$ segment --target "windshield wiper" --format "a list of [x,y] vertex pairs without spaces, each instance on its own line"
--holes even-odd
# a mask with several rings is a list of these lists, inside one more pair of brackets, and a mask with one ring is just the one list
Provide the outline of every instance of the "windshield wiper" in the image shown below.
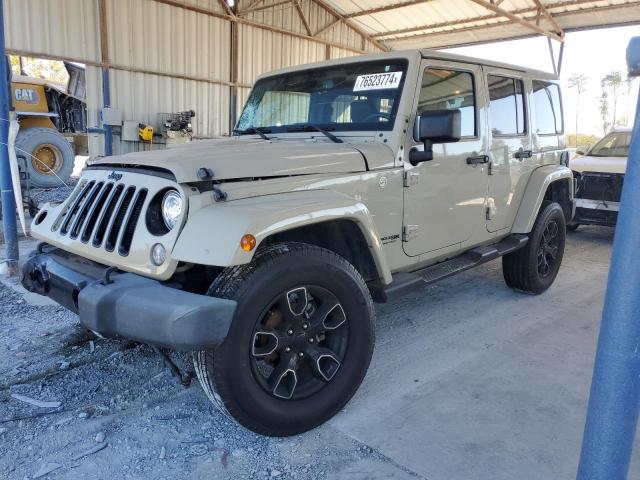
[[259,128],[252,127],[242,130],[238,129],[234,129],[233,132],[234,134],[243,135],[252,134],[256,134],[260,136],[264,140],[271,140],[265,133],[271,133],[271,130],[265,128],[257,127]]
[[325,129],[315,124],[308,123],[302,124],[289,127],[285,128],[289,132],[295,132],[316,131],[320,132],[335,143],[343,143],[343,140],[330,133]]

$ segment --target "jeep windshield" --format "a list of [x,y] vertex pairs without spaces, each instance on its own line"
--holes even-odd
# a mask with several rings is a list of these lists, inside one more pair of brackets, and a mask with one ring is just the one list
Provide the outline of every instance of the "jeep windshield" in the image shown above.
[[601,139],[588,153],[589,156],[602,157],[627,157],[631,138],[631,132],[613,132]]
[[380,61],[353,63],[299,71],[272,76],[258,81],[252,91],[234,132],[236,135],[253,134],[257,131],[273,133],[318,131],[318,127],[325,131],[369,131],[392,130],[406,75],[407,60],[385,60]]

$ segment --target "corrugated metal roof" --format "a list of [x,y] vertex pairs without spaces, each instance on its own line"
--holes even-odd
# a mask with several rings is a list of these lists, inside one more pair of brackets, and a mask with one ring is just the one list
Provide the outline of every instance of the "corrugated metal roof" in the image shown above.
[[[353,0],[325,0],[337,10],[359,26],[374,38],[382,41],[392,49],[423,47],[442,47],[535,35],[535,31],[516,23],[505,15],[485,7],[482,0]],[[640,0],[542,0],[542,4],[563,30],[622,24],[640,23]],[[505,0],[496,3],[498,7],[548,31],[557,31],[556,26],[543,15],[539,14],[534,0]],[[489,4],[489,0],[483,2]]]

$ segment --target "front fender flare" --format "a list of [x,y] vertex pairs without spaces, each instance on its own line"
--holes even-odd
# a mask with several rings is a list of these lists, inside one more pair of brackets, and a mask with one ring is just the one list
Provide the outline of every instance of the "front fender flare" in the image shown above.
[[570,200],[573,201],[573,173],[568,167],[557,165],[548,165],[537,168],[531,174],[528,182],[512,228],[512,233],[521,233],[528,234],[532,229],[543,201],[549,185],[554,182],[563,180],[569,182],[569,190]]
[[349,196],[338,192],[326,190],[316,190],[285,193],[237,200],[226,203],[221,202],[206,206],[190,215],[174,247],[171,255],[173,259],[185,262],[224,267],[250,263],[257,248],[250,252],[243,251],[240,247],[240,238],[247,233],[255,236],[257,245],[273,234],[312,224],[340,219],[353,221],[360,229],[366,240],[379,275],[384,283],[391,283],[391,273],[383,253],[381,241],[370,212],[364,204]]

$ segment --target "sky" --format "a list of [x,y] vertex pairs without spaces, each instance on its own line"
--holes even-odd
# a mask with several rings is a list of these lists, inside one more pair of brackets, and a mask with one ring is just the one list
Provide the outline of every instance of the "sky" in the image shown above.
[[[575,133],[576,99],[576,90],[567,88],[567,80],[573,73],[583,73],[590,77],[585,92],[581,95],[578,124],[580,133],[602,135],[602,123],[599,111],[600,81],[603,76],[614,70],[621,71],[625,80],[628,76],[625,57],[627,45],[631,37],[640,35],[640,26],[620,27],[567,33],[565,39],[564,55],[560,77],[563,87],[563,105],[565,117],[565,133]],[[546,37],[518,40],[450,49],[451,52],[524,66],[545,71],[553,71]],[[634,115],[640,81],[637,77],[632,84],[631,95],[626,95],[627,87],[623,82],[623,93],[617,107],[617,118],[628,117],[630,127]],[[554,41],[556,53],[556,60],[558,56],[558,43]]]

